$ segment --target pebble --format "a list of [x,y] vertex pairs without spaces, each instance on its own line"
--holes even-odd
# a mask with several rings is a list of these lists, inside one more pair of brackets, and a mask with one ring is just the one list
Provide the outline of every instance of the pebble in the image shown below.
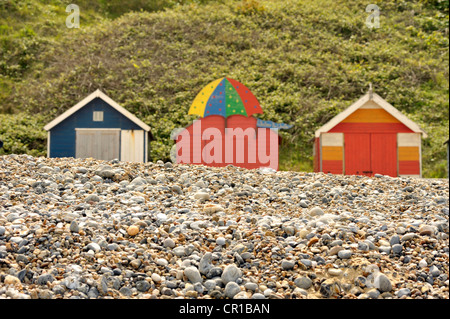
[[162,279],[161,276],[155,273],[154,272],[151,276],[151,278],[154,282],[159,283],[160,283]]
[[170,238],[166,238],[164,241],[163,246],[169,248],[174,248],[176,244],[175,244],[174,240]]
[[137,235],[139,232],[139,227],[134,225],[127,227],[127,231],[128,235],[133,236]]
[[200,282],[200,283],[202,282],[202,278],[199,271],[196,267],[192,266],[189,267],[188,267],[184,270],[184,274],[190,282],[196,284],[194,283]]
[[254,292],[257,291],[258,287],[258,285],[257,284],[252,282],[249,282],[244,285],[245,289],[246,289],[250,290]]
[[426,260],[425,259],[421,259],[418,264],[420,268],[423,268],[427,267],[428,264]]
[[401,288],[403,289],[399,289],[396,293],[397,297],[400,298],[404,296],[410,296],[411,294],[411,290],[408,288]]
[[240,287],[237,283],[233,282],[228,282],[225,287],[224,291],[224,295],[229,298],[233,298],[236,295],[241,291]]
[[3,282],[4,282],[5,285],[21,285],[21,283],[18,277],[10,275],[6,275]]
[[432,236],[430,235],[434,234],[435,230],[433,226],[426,225],[422,225],[419,229],[419,234],[423,236]]
[[340,250],[338,253],[338,257],[342,259],[347,259],[351,258],[352,254],[352,251],[350,250]]
[[79,231],[79,227],[78,223],[74,220],[73,220],[70,225],[70,231],[76,233],[80,232]]
[[378,273],[374,278],[374,285],[379,291],[384,292],[388,292],[392,290],[392,284],[389,278],[385,275],[381,273]]
[[234,264],[230,264],[225,267],[221,276],[222,281],[225,285],[230,282],[234,282],[242,276],[242,271]]
[[310,210],[309,210],[308,214],[313,217],[318,216],[324,215],[324,214],[323,210],[319,207],[315,206],[317,207],[315,207]]
[[226,243],[226,239],[223,237],[218,237],[216,240],[216,244],[220,246],[224,246]]
[[308,277],[299,277],[294,280],[294,284],[298,287],[306,290],[310,288],[312,285],[312,280]]
[[213,267],[213,266],[211,263],[213,258],[212,253],[208,252],[207,251],[202,257],[199,263],[199,272],[202,274],[207,275],[209,272]]
[[400,254],[403,250],[403,246],[399,244],[394,244],[392,247],[392,252],[395,254]]
[[[0,155],[0,298],[22,299],[45,298],[81,299],[92,298],[158,299],[163,298],[307,299],[318,298],[423,298],[448,299],[448,220],[448,179],[429,179],[352,176],[265,170],[247,170],[232,166],[218,168],[194,165],[155,163],[134,163],[88,159],[35,157],[28,155]],[[379,272],[367,273],[369,264]]]
[[295,264],[295,262],[291,260],[282,260],[281,265],[281,267],[285,270],[289,270],[294,268]]
[[343,271],[339,269],[331,268],[330,269],[329,267],[328,272],[331,276],[335,276],[338,277],[342,275]]

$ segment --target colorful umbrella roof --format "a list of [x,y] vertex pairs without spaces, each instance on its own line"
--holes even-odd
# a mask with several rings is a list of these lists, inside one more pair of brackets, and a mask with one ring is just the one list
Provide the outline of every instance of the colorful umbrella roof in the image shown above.
[[225,77],[216,80],[210,83],[201,90],[194,100],[189,110],[189,114],[199,115],[200,117],[204,117],[212,115],[220,115],[226,118],[227,117],[233,115],[243,115],[248,117],[256,113],[260,114],[264,113],[258,101],[248,88],[238,81]]

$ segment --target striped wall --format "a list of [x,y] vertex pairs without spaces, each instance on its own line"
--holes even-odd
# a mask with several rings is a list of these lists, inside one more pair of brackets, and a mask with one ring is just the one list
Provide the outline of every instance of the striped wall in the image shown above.
[[421,137],[419,133],[398,133],[397,137],[398,153],[398,174],[401,176],[421,176]]
[[321,171],[326,173],[339,174],[343,174],[344,147],[344,133],[323,133],[320,138],[321,152]]
[[328,132],[369,133],[396,133],[400,132],[407,133],[413,132],[409,128],[389,113],[372,101],[370,101],[355,111]]

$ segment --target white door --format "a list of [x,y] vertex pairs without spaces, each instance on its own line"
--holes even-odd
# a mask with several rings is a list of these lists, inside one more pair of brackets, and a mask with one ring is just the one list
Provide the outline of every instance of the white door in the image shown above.
[[121,133],[121,161],[136,162],[144,162],[144,130],[122,130]]
[[119,136],[120,129],[76,129],[76,158],[86,158],[90,157],[101,160],[110,160],[119,158]]

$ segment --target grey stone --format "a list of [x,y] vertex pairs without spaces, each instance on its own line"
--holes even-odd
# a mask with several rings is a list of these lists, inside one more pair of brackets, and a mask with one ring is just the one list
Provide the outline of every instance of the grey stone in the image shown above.
[[312,261],[308,259],[302,258],[301,260],[300,258],[300,263],[306,267],[308,268],[312,267]]
[[338,257],[342,259],[347,259],[351,258],[352,254],[353,253],[349,250],[342,250],[338,252]]
[[144,178],[140,177],[136,177],[130,184],[130,185],[135,186],[139,186],[147,184],[147,182]]
[[438,277],[440,274],[440,270],[434,265],[432,265],[429,269],[429,274],[433,276],[434,277]]
[[119,245],[115,243],[110,243],[112,244],[108,244],[107,247],[108,250],[113,250],[113,251],[118,249],[119,247]]
[[132,295],[132,292],[130,288],[126,287],[121,287],[123,288],[120,288],[119,292],[123,295],[128,297]]
[[229,298],[232,298],[241,291],[240,287],[237,283],[233,282],[228,282],[225,287],[224,291],[224,295]]
[[226,241],[224,237],[218,237],[216,240],[216,244],[220,246],[224,246],[226,243]]
[[173,185],[171,188],[173,192],[179,194],[179,195],[183,194],[183,192],[180,186],[176,185]]
[[68,288],[69,289],[78,289],[80,286],[80,277],[76,275],[73,275],[66,277],[63,281],[64,286]]
[[99,295],[98,289],[95,287],[91,287],[89,290],[88,294],[86,295],[90,298],[97,298]]
[[163,246],[169,248],[174,248],[175,246],[175,244],[174,240],[170,238],[166,238],[163,243]]
[[299,206],[303,208],[307,208],[308,206],[308,202],[306,200],[302,200],[299,202]]
[[85,202],[99,202],[100,200],[99,196],[98,196],[95,194],[91,194],[89,195],[85,198]]
[[298,287],[306,290],[310,288],[312,285],[312,280],[308,277],[299,277],[294,280],[294,284]]
[[241,270],[234,264],[229,264],[231,265],[227,265],[224,270],[221,277],[222,280],[225,285],[230,282],[234,282],[239,278],[241,278],[242,274]]
[[22,262],[26,264],[30,263],[29,262],[29,260],[27,256],[23,254],[18,254],[16,258],[17,263],[18,262]]
[[381,294],[380,291],[374,288],[369,290],[365,293],[367,294],[369,298],[373,299],[377,299],[380,294]]
[[401,242],[408,241],[418,236],[416,235],[418,234],[412,233],[406,233],[408,234],[403,235],[400,240]]
[[399,244],[394,244],[392,247],[392,252],[395,254],[400,254],[403,250],[403,246]]
[[141,292],[145,292],[149,290],[151,286],[149,282],[145,280],[141,280],[136,282],[136,289]]
[[220,267],[213,267],[213,269],[212,267],[206,276],[207,278],[211,278],[215,277],[220,276],[222,275],[223,271]]
[[319,216],[324,215],[324,213],[322,209],[319,207],[317,206],[313,208],[308,212],[309,215],[314,217],[315,216]]
[[335,240],[331,242],[330,245],[332,247],[337,246],[341,246],[343,242],[341,241],[343,240]]
[[206,280],[204,284],[204,286],[207,290],[212,291],[216,286],[216,281],[209,279],[211,280]]
[[182,257],[186,255],[186,252],[185,247],[181,246],[177,246],[179,247],[172,248],[174,249],[172,250],[175,255],[179,257]]
[[86,247],[87,250],[93,250],[95,252],[99,252],[101,249],[100,245],[96,243],[93,242],[89,244]]
[[48,281],[49,282],[53,282],[54,280],[54,278],[52,274],[41,274],[37,279],[37,284],[40,285],[46,285]]
[[77,222],[78,221],[73,220],[70,225],[70,230],[71,232],[78,233],[79,231],[79,226]]
[[366,242],[360,241],[358,243],[358,249],[362,251],[369,251],[369,246]]
[[64,294],[66,290],[64,286],[60,285],[54,285],[52,289],[52,290],[55,294],[64,295]]
[[390,254],[392,248],[388,246],[380,246],[379,249],[380,252],[383,252],[387,254]]
[[403,296],[410,296],[411,294],[411,292],[409,288],[403,288],[399,290],[396,293],[397,297],[400,298]]
[[400,237],[397,235],[393,235],[390,240],[390,245],[393,246],[397,244],[400,244]]
[[293,269],[296,263],[294,262],[296,261],[290,260],[282,260],[281,265],[281,266],[284,270],[288,270]]
[[187,267],[184,271],[184,274],[188,280],[192,283],[202,282],[202,278],[199,271],[196,267],[192,266],[189,266],[191,267]]
[[159,258],[156,260],[156,264],[164,267],[168,265],[168,261],[164,258]]
[[389,278],[385,275],[381,273],[377,273],[379,274],[375,275],[374,282],[375,289],[376,288],[382,292],[388,292],[392,290],[392,284]]
[[204,254],[200,261],[199,265],[199,269],[200,273],[206,275],[212,269],[213,265],[211,264],[212,260],[212,253],[208,252]]
[[252,282],[249,282],[245,284],[244,287],[249,290],[254,291],[256,291],[258,289],[258,285],[257,284]]

